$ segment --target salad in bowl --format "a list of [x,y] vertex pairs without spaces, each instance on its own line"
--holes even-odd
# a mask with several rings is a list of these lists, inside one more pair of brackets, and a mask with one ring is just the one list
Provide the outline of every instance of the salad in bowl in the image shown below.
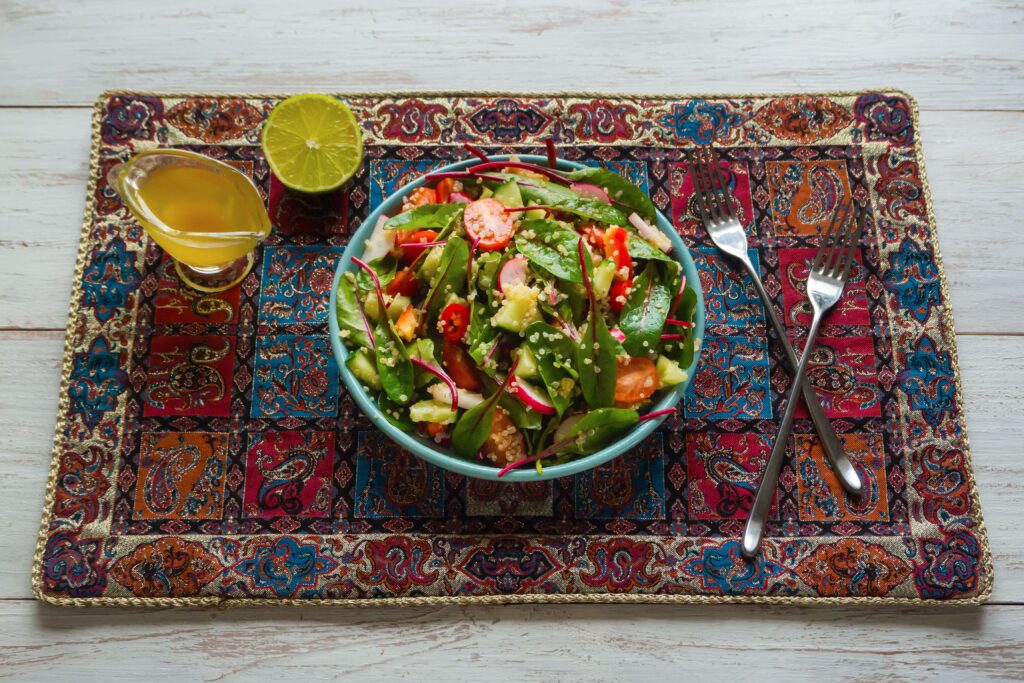
[[398,443],[431,462],[469,476],[518,481],[574,474],[604,462],[637,444],[674,410],[696,365],[705,318],[694,262],[645,192],[613,171],[542,157],[488,156],[469,146],[479,160],[462,161],[417,179],[388,199],[355,234],[339,266],[332,295],[331,337],[346,385],[369,416]]

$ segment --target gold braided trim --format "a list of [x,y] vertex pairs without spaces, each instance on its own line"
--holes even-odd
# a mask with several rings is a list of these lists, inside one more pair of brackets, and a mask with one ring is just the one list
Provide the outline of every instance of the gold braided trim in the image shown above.
[[[216,93],[107,90],[99,96],[93,106],[89,175],[82,227],[69,304],[56,427],[50,469],[43,504],[42,520],[32,568],[32,588],[35,599],[48,604],[69,607],[169,607],[214,606],[218,607],[313,606],[352,607],[388,606],[403,607],[458,605],[553,604],[762,604],[808,606],[901,606],[952,607],[983,604],[991,597],[994,579],[992,554],[972,461],[966,425],[962,424],[965,462],[981,555],[979,585],[975,595],[949,600],[894,597],[843,597],[670,594],[543,594],[332,599],[184,597],[152,598],[78,598],[46,594],[42,584],[42,562],[53,512],[62,441],[69,401],[67,392],[73,361],[74,324],[81,293],[81,281],[88,254],[88,236],[93,216],[99,173],[100,132],[105,104],[113,94],[167,98],[213,97],[218,98],[281,99],[295,93]],[[873,92],[902,95],[910,104],[915,135],[914,147],[931,229],[929,239],[939,273],[943,304],[939,331],[952,342],[950,352],[955,378],[956,396],[962,419],[964,403],[951,301],[937,234],[936,218],[925,168],[917,100],[896,87],[853,91],[708,94],[665,93],[647,94],[580,91],[522,92],[490,91],[381,91],[335,92],[334,96],[355,98],[452,97],[568,97],[631,100],[662,99],[755,99],[800,96],[851,97]]]

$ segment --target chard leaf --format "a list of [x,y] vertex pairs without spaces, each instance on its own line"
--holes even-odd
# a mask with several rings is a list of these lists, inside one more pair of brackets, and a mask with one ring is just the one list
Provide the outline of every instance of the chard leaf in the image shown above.
[[591,167],[563,173],[568,177],[577,182],[588,183],[600,187],[607,192],[613,202],[627,208],[631,212],[635,212],[647,221],[653,221],[655,216],[655,206],[647,194],[639,187],[617,173],[608,169]]

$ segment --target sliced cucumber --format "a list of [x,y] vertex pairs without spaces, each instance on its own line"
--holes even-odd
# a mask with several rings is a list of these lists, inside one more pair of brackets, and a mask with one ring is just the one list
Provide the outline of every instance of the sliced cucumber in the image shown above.
[[594,269],[591,282],[595,296],[599,300],[603,300],[607,298],[616,272],[615,263],[611,259],[607,259],[598,264]]
[[493,318],[494,325],[516,333],[522,333],[531,324],[542,319],[538,304],[539,290],[525,285],[521,284],[513,287],[506,293],[506,297],[501,306]]
[[[408,296],[402,295],[395,295],[388,305],[388,315],[391,320],[395,321],[404,309],[411,304],[411,300]],[[376,292],[370,291],[364,301],[364,311],[369,318],[376,322],[380,317],[379,304]]]
[[499,201],[507,208],[517,208],[523,206],[523,199],[518,185],[515,180],[510,180],[498,186],[494,191],[493,197]]
[[435,247],[430,249],[419,267],[419,274],[421,281],[427,282],[431,281],[436,273],[441,261],[441,256],[444,248],[439,247]]
[[531,350],[528,346],[523,345],[519,347],[517,351],[518,360],[515,375],[524,379],[535,379],[539,374],[536,358]]
[[669,387],[685,382],[688,378],[688,374],[674,361],[661,354],[656,363],[656,369],[659,379],[661,387]]
[[439,424],[451,424],[455,422],[456,418],[456,412],[452,410],[450,403],[444,403],[434,400],[426,400],[412,404],[409,408],[409,414],[411,419],[415,422],[427,422]]
[[353,375],[364,384],[376,390],[380,390],[382,386],[379,375],[376,368],[375,361],[369,351],[365,349],[361,349],[349,354],[346,361],[346,365]]

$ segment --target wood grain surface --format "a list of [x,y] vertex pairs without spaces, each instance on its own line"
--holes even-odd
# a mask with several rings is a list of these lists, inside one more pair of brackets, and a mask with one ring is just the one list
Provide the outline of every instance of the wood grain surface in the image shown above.
[[[23,681],[251,680],[296,675],[310,680],[426,680],[670,680],[700,676],[805,680],[1020,680],[1024,675],[1024,424],[1024,307],[1020,302],[1024,247],[1024,6],[1018,2],[755,0],[746,3],[535,0],[425,3],[408,0],[271,2],[0,1],[0,475],[0,678]],[[90,104],[104,89],[277,91],[398,90],[572,90],[638,92],[761,92],[852,89],[895,86],[911,93],[921,106],[921,131],[957,326],[969,435],[997,569],[993,601],[978,609],[791,609],[762,607],[540,606],[395,609],[81,610],[48,608],[32,602],[29,577],[53,429],[71,272],[80,228],[88,161]]]

